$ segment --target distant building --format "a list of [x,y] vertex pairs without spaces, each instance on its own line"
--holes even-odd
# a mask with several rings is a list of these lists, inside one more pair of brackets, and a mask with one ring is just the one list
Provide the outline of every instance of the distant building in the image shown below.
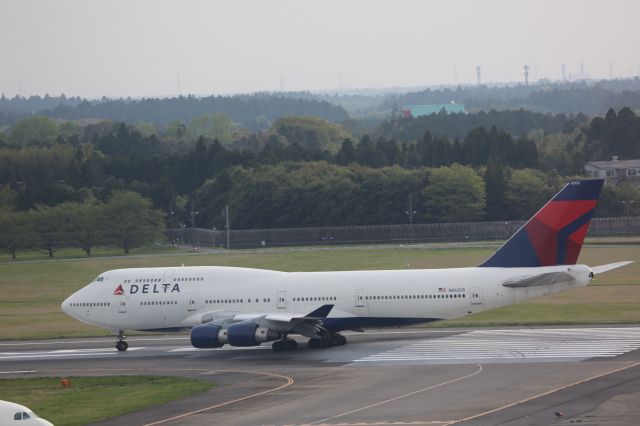
[[618,160],[618,156],[613,156],[611,161],[597,161],[587,162],[584,167],[584,169],[589,176],[596,178],[605,178],[605,183],[615,185],[622,181],[627,181],[637,186],[640,186],[640,159]]
[[402,108],[403,117],[406,118],[410,117],[414,117],[414,118],[427,115],[436,114],[443,110],[447,113],[466,113],[465,105],[460,103],[452,103],[444,104],[416,105],[406,106]]

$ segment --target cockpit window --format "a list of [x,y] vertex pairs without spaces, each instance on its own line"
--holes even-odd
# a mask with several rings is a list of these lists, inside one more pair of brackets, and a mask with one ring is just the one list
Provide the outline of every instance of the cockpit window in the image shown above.
[[100,276],[94,280],[98,282],[102,282],[104,281],[104,277]]
[[23,412],[23,420],[25,419],[29,419],[30,417],[30,416],[27,412]]
[[20,412],[16,412],[14,416],[14,420],[22,420],[22,413]]

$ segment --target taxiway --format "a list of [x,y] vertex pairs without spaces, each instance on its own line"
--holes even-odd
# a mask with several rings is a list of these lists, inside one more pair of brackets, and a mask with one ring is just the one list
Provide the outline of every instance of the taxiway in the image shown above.
[[562,424],[579,421],[583,424],[638,424],[640,416],[640,327],[549,327],[470,330],[431,330],[409,329],[347,334],[349,345],[334,348],[311,350],[304,348],[296,352],[271,352],[270,347],[199,350],[190,347],[188,336],[179,335],[130,337],[130,350],[121,354],[113,347],[114,339],[101,338],[39,341],[0,342],[0,377],[130,374],[162,374],[195,377],[216,382],[218,386],[206,393],[99,423],[103,425],[165,424],[170,425],[346,424],[515,425]]

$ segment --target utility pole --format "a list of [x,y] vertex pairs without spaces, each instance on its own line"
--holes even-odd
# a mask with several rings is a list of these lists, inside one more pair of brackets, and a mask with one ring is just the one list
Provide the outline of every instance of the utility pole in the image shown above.
[[415,212],[417,211],[413,210],[412,198],[412,194],[410,194],[409,199],[409,210],[404,213],[407,214],[409,218],[410,230],[410,242],[413,243],[413,216],[417,213]]
[[623,200],[622,202],[625,207],[626,211],[626,235],[629,236],[630,234],[630,209],[632,205],[634,202],[634,200]]
[[173,247],[175,247],[176,246],[175,241],[175,232],[173,223],[173,219],[175,214],[175,212],[172,208],[172,206],[170,206],[170,210],[168,212],[170,219],[171,238],[172,240],[171,242]]
[[230,234],[229,215],[229,209],[228,205],[225,205],[226,230],[227,249],[230,249]]
[[195,239],[195,220],[196,214],[197,216],[199,212],[195,210],[195,200],[193,200],[192,205],[192,211],[190,212],[192,223],[192,230],[191,235],[192,249],[193,251],[197,250],[197,245]]

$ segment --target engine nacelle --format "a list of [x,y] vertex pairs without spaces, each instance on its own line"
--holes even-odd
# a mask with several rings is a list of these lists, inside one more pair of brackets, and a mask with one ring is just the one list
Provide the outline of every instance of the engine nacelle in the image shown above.
[[227,342],[227,329],[223,329],[217,325],[207,323],[195,326],[191,329],[191,333],[190,337],[192,346],[198,348],[215,348],[223,346]]
[[280,333],[264,327],[260,327],[256,324],[250,323],[241,323],[230,325],[227,331],[228,339],[228,343],[233,346],[257,346],[264,342],[275,340],[280,337]]

